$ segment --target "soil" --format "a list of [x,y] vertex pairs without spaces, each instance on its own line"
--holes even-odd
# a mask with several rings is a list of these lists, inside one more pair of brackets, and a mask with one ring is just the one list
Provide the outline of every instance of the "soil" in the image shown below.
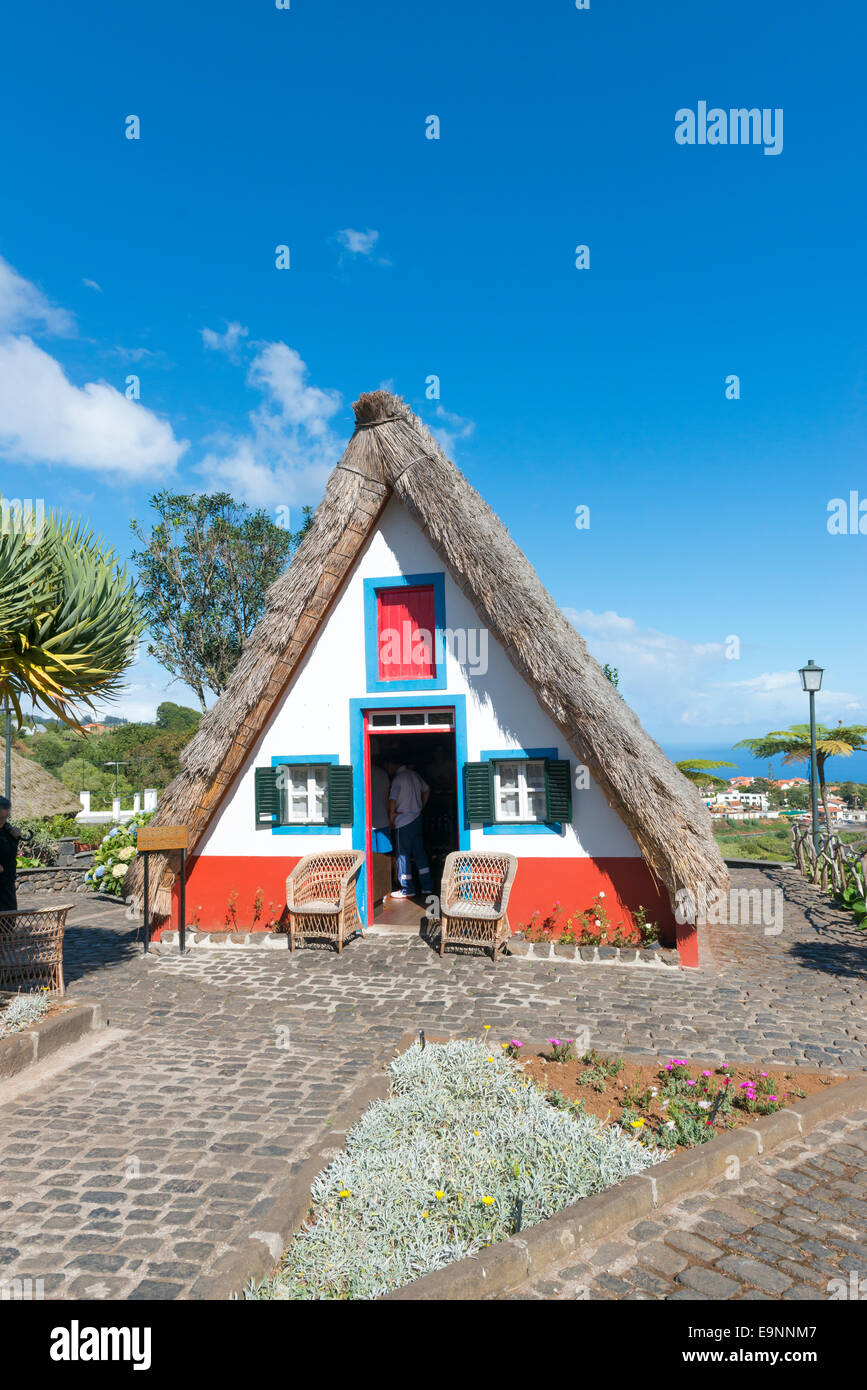
[[[526,1075],[545,1091],[556,1091],[570,1101],[583,1101],[586,1113],[619,1125],[624,1108],[644,1119],[649,1129],[657,1133],[665,1122],[666,1114],[660,1103],[664,1100],[661,1076],[669,1059],[640,1064],[623,1059],[622,1069],[614,1076],[606,1075],[594,1084],[586,1075],[591,1065],[580,1060],[554,1061],[550,1053],[538,1049],[519,1056]],[[719,1063],[689,1059],[687,1075],[701,1085],[704,1070],[713,1074],[705,1080],[711,1095],[719,1090],[726,1075],[732,1078],[728,1088],[737,1096],[743,1081],[758,1082],[763,1071],[773,1079],[772,1093],[787,1107],[848,1077],[825,1070],[787,1069],[767,1064],[741,1065],[733,1064],[723,1070]],[[715,1133],[753,1124],[764,1111],[733,1108],[716,1120]],[[656,1087],[659,1093],[646,1104],[636,1104],[634,1097],[626,1100],[626,1093],[636,1085],[640,1089]],[[614,1061],[614,1057],[604,1057],[601,1062]],[[678,1145],[674,1152],[689,1146]]]

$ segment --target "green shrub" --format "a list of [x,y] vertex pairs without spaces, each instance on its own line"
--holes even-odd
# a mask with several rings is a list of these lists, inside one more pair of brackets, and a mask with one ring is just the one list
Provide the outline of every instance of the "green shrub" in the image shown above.
[[115,826],[102,835],[100,846],[95,850],[92,866],[85,874],[85,882],[96,891],[107,893],[121,898],[125,874],[136,854],[136,842],[138,827],[149,822],[153,813],[137,813],[121,825]]

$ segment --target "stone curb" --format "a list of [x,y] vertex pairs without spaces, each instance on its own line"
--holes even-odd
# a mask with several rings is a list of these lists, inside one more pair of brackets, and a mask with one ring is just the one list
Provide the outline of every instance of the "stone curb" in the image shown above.
[[101,1004],[97,1003],[60,1004],[58,1012],[26,1029],[0,1040],[0,1080],[7,1080],[20,1074],[65,1047],[78,1041],[86,1034],[102,1026]]
[[310,1210],[312,1181],[344,1146],[347,1132],[371,1104],[387,1097],[389,1084],[386,1068],[392,1057],[408,1048],[417,1038],[414,1032],[402,1036],[396,1044],[390,1044],[375,1060],[370,1079],[354,1091],[351,1100],[335,1119],[333,1127],[312,1147],[302,1165],[273,1198],[257,1207],[257,1219],[263,1227],[217,1259],[207,1274],[201,1275],[182,1298],[193,1300],[229,1300],[239,1298],[250,1281],[259,1282],[270,1275]]
[[520,934],[513,937],[507,944],[507,953],[523,959],[538,960],[549,960],[580,965],[588,964],[617,965],[646,968],[655,970],[681,967],[676,948],[668,950],[664,949],[566,944],[551,942],[527,942]]
[[728,1173],[733,1159],[741,1167],[788,1140],[809,1133],[828,1120],[867,1103],[867,1073],[861,1073],[803,1101],[798,1110],[787,1109],[759,1119],[754,1126],[721,1135],[698,1150],[680,1154],[595,1196],[589,1197],[518,1235],[498,1243],[478,1256],[469,1257],[383,1296],[383,1301],[405,1300],[461,1301],[498,1298],[548,1270],[583,1243],[596,1243],[614,1234],[621,1226],[649,1216],[661,1206],[695,1192]]
[[[268,931],[250,932],[201,932],[188,928],[185,934],[185,950],[222,950],[241,947],[289,951],[289,933]],[[158,954],[162,951],[177,954],[179,942],[179,932],[175,929],[162,930],[160,940],[150,942],[150,951]]]

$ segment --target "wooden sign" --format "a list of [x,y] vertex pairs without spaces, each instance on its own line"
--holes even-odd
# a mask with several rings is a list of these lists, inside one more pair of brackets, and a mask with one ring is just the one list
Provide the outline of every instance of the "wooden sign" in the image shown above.
[[138,851],[154,851],[187,850],[188,846],[188,828],[184,826],[142,826],[137,830],[136,845]]

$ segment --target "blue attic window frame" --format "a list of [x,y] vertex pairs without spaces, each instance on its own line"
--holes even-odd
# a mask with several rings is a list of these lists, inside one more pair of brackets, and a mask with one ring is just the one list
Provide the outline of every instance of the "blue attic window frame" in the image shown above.
[[[302,835],[310,837],[318,837],[324,835],[339,835],[344,827],[324,824],[299,824],[295,825],[271,825],[271,835]],[[303,754],[303,755],[271,756],[271,767],[278,767],[284,765],[340,765],[339,755],[325,755]]]
[[[560,822],[509,823],[500,822],[483,824],[483,835],[529,835],[548,834],[563,835],[563,826]],[[480,761],[516,761],[521,759],[536,760],[543,759],[558,760],[559,754],[557,747],[496,750],[482,750],[479,755]]]
[[[367,692],[385,694],[445,690],[447,685],[445,630],[445,577],[443,572],[399,576],[364,579],[364,607],[366,686]],[[379,645],[377,593],[402,587],[433,587],[435,620],[434,649],[437,675],[429,679],[409,680],[381,680],[379,676]]]

